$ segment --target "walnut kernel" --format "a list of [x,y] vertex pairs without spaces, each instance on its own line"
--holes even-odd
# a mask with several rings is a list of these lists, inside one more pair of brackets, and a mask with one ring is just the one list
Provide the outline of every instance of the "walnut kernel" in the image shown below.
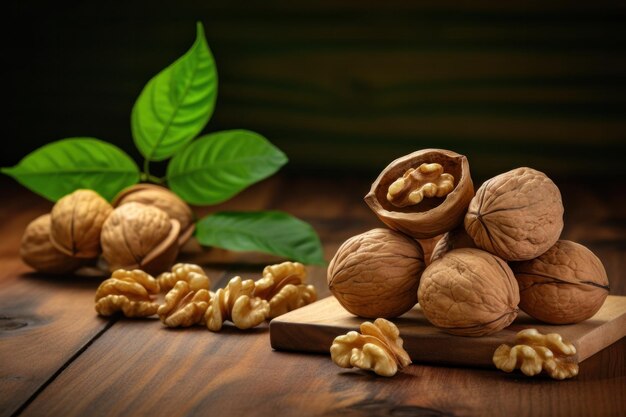
[[204,322],[204,315],[208,307],[211,295],[207,289],[194,290],[186,281],[178,281],[172,289],[165,295],[165,303],[159,306],[157,313],[161,321],[168,327],[187,327]]
[[526,376],[534,376],[543,370],[552,378],[560,380],[578,375],[578,364],[572,360],[577,350],[574,345],[563,341],[562,337],[558,334],[554,333],[543,335],[535,329],[526,329],[517,333],[515,341],[516,345],[512,347],[505,344],[500,345],[495,351],[493,357],[493,362],[497,368],[509,373],[518,367]]
[[119,311],[123,312],[126,317],[147,317],[156,313],[159,306],[154,300],[152,296],[159,293],[158,282],[151,276],[145,272],[140,270],[125,270],[121,269],[113,272],[110,278],[102,282],[96,291],[95,302],[95,308],[98,314],[104,316],[110,316]]
[[177,263],[172,267],[170,272],[162,272],[157,278],[161,291],[168,291],[174,287],[178,281],[186,281],[190,286],[191,290],[197,291],[202,289],[209,290],[211,282],[210,279],[199,265],[184,263]]
[[268,318],[273,318],[309,304],[317,300],[317,294],[315,288],[311,285],[306,285],[306,271],[303,265],[297,262],[283,262],[283,263],[265,267],[263,273],[263,278],[255,282],[255,288],[254,295],[268,301],[270,306],[270,312]]
[[355,331],[351,331],[346,334],[335,338],[330,349],[331,357],[334,363],[343,368],[357,367],[361,369],[370,370],[381,376],[394,376],[399,369],[408,366],[411,362],[410,357],[403,347],[403,341],[400,337],[398,329],[392,322],[379,318],[372,322],[363,322],[360,327],[361,334]]
[[219,331],[225,321],[230,320],[238,329],[247,329],[261,324],[268,316],[270,308],[268,302],[254,295],[255,284],[253,280],[243,280],[238,276],[231,279],[225,289],[218,289],[212,298],[206,311],[205,318],[207,328],[212,331]]
[[414,205],[420,203],[424,198],[443,197],[450,193],[454,187],[454,178],[451,174],[445,173],[441,164],[435,163],[423,163],[416,168],[410,168],[399,178],[388,187],[387,200],[397,207],[404,207]]

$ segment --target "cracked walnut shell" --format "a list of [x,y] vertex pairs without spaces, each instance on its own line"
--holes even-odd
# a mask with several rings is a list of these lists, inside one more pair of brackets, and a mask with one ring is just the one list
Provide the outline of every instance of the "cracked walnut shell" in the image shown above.
[[253,295],[255,284],[253,280],[243,280],[238,276],[231,279],[226,287],[218,290],[212,298],[206,311],[205,318],[207,328],[212,331],[219,331],[225,321],[230,320],[238,329],[247,329],[261,324],[268,316],[270,308],[267,301]]
[[53,245],[60,251],[69,256],[81,258],[96,258],[100,253],[100,238],[101,230],[105,221],[113,209],[111,205],[97,193],[91,190],[80,189],[61,198],[53,207],[51,214],[50,239]]
[[194,215],[189,205],[174,193],[168,189],[159,185],[142,183],[131,186],[121,191],[115,198],[112,206],[117,207],[130,202],[136,202],[151,206],[155,206],[168,214],[170,218],[175,219],[180,223],[179,245],[183,245],[192,235],[195,229]]
[[159,306],[157,313],[161,321],[168,327],[187,327],[204,322],[204,316],[207,309],[211,296],[210,292],[206,289],[195,290],[185,281],[178,281],[172,289],[165,295],[165,303]]
[[478,249],[464,248],[451,251],[427,267],[422,276],[418,294],[419,303],[426,318],[435,326],[450,334],[465,336],[480,336],[492,334],[508,326],[518,315],[519,289],[512,271],[504,261],[496,256]]
[[331,358],[334,363],[343,368],[357,367],[361,369],[374,371],[378,375],[390,377],[396,374],[398,370],[409,365],[411,361],[409,356],[403,347],[403,341],[400,337],[398,328],[392,323],[384,319],[380,318],[375,320],[373,324],[369,322],[365,322],[360,325],[361,334],[355,331],[351,331],[346,334],[335,338],[330,349]]
[[575,360],[576,349],[574,345],[563,341],[561,335],[554,333],[543,335],[535,329],[526,329],[517,333],[515,341],[516,345],[512,347],[505,344],[499,346],[493,354],[493,363],[497,368],[506,372],[511,372],[518,367],[526,376],[534,376],[543,370],[552,378],[560,380],[578,375],[579,368]]
[[[474,190],[466,157],[451,151],[438,149],[424,149],[396,159],[387,166],[373,183],[369,193],[365,197],[365,201],[375,214],[389,227],[418,239],[425,239],[437,236],[453,229],[462,222],[470,201],[474,194]],[[447,195],[440,197],[425,198],[417,204],[404,207],[397,207],[388,200],[387,196],[390,186],[410,169],[419,168],[423,163],[440,165],[445,173],[449,174],[453,179],[453,188]]]
[[157,281],[151,276],[145,272],[140,270],[125,270],[121,269],[113,272],[110,278],[102,282],[96,291],[95,302],[95,308],[98,314],[102,316],[110,316],[119,311],[120,311],[127,317],[147,317],[156,313],[159,306],[154,300],[153,295],[159,294],[159,289]]
[[609,293],[609,283],[607,275],[601,261],[588,249],[580,244],[565,240],[558,240],[556,244],[538,258],[522,262],[514,263],[512,267],[520,287],[520,308],[532,317],[545,322],[555,324],[564,324],[577,323],[590,318],[600,309]]
[[133,202],[118,206],[106,220],[102,228],[101,240],[103,252],[103,256],[109,264],[110,270],[121,269],[140,269],[152,274],[156,274],[168,269],[173,263],[178,253],[178,246],[177,242],[180,226],[177,220],[171,218],[163,211],[156,207]]
[[328,288],[346,310],[355,315],[368,318],[391,318],[399,316],[412,308],[417,302],[417,290],[424,267],[423,252],[418,242],[396,231],[378,228],[353,237],[344,242],[338,250],[328,266]]
[[494,254],[508,261],[518,261],[536,258],[545,252],[557,242],[563,228],[563,214],[564,210],[559,189],[545,174],[536,170],[524,167],[515,169],[491,178],[480,187],[470,204],[464,222],[465,229],[475,242],[476,246]]
[[20,255],[23,261],[30,266],[40,272],[55,274],[63,274],[72,272],[82,266],[87,260],[69,256],[57,249],[50,241],[50,214],[45,214],[32,221],[26,228],[23,235],[20,248]]
[[199,265],[184,263],[177,263],[172,267],[170,272],[162,272],[157,278],[161,291],[168,291],[174,287],[178,281],[183,281],[187,282],[192,290],[197,291],[203,289],[209,290],[211,282],[210,279]]
[[288,312],[312,303],[317,300],[317,294],[315,288],[311,285],[306,285],[306,271],[303,264],[296,262],[283,262],[283,263],[265,267],[263,271],[263,277],[255,282],[254,296],[259,297],[269,302],[270,310],[268,318],[272,319]]

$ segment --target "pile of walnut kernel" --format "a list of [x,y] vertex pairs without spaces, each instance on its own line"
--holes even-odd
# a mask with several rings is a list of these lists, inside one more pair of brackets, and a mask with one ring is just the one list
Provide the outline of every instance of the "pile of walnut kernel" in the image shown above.
[[[186,327],[197,324],[206,326],[210,331],[219,331],[225,321],[231,321],[237,328],[245,329],[259,325],[266,320],[311,303],[317,299],[315,288],[306,284],[306,270],[302,264],[289,262],[265,267],[262,279],[255,281],[235,277],[223,288],[214,293],[210,291],[210,280],[201,267],[191,264],[174,264],[180,249],[192,235],[195,227],[193,212],[187,204],[167,188],[150,184],[138,184],[124,190],[118,194],[111,205],[93,190],[80,189],[60,199],[53,207],[51,213],[39,217],[28,225],[23,236],[20,251],[23,261],[40,272],[55,274],[72,273],[85,266],[105,265],[111,274],[97,289],[95,301],[98,314],[108,316],[119,313],[127,317],[148,317],[156,314],[167,327]],[[157,301],[159,294],[165,294],[162,305]]]
[[[521,309],[537,320],[553,324],[577,323],[593,316],[601,307],[609,292],[608,278],[601,262],[589,249],[577,243],[559,239],[563,228],[563,206],[559,189],[544,173],[526,167],[514,169],[487,180],[474,192],[467,157],[442,149],[423,149],[390,162],[375,181],[365,199],[366,203],[388,227],[371,230],[348,239],[338,250],[328,267],[328,282],[330,290],[344,308],[355,315],[367,318],[388,319],[402,315],[418,302],[424,315],[431,324],[450,334],[477,337],[493,334],[510,325]],[[520,333],[513,348],[502,345],[494,355],[494,365],[508,372],[517,367],[530,376],[544,371],[554,378],[563,379],[577,374],[577,365],[570,360],[577,350],[554,334],[543,336],[530,328]],[[364,354],[364,347],[354,345],[353,358]],[[336,359],[339,366],[359,366]],[[346,351],[345,347],[334,346],[334,351]],[[372,361],[365,369],[375,369]],[[396,344],[403,345],[398,333]],[[335,343],[346,344],[342,338]]]

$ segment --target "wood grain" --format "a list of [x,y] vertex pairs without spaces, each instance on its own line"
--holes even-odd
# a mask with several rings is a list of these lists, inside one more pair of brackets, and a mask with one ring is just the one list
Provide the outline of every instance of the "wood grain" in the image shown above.
[[[577,350],[574,360],[580,362],[626,336],[626,297],[609,296],[600,311],[587,321],[573,325],[561,326],[548,325],[537,321],[522,312],[510,326],[497,333],[488,336],[475,338],[450,335],[432,326],[426,319],[419,305],[400,317],[392,320],[398,326],[405,348],[414,362],[454,365],[493,367],[492,359],[493,353],[498,346],[504,343],[513,344],[516,333],[526,328],[535,328],[544,334],[558,333],[566,340],[574,344]],[[346,311],[335,298],[331,296],[310,305],[276,318],[270,322],[270,337],[271,345],[274,349],[328,354],[330,346],[335,337],[353,330],[358,330],[360,324],[367,320],[355,316]]]

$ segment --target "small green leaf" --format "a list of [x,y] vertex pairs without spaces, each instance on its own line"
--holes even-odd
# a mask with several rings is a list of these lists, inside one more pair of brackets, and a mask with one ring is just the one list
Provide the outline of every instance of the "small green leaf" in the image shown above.
[[13,177],[20,183],[34,192],[52,201],[56,201],[63,196],[79,188],[88,188],[96,191],[109,201],[122,189],[139,181],[139,171],[137,165],[127,154],[117,147],[106,142],[92,138],[68,138],[51,143],[36,150],[24,157],[16,166],[9,168],[2,168],[2,172]]
[[214,109],[218,82],[215,62],[206,41],[202,24],[198,22],[196,40],[190,49],[181,57],[150,80],[139,96],[132,110],[131,119],[132,136],[137,147],[147,160],[158,161],[169,158],[200,133],[210,119]]
[[262,136],[254,132],[243,130],[230,130],[202,136],[173,157],[167,168],[167,180],[171,189],[187,202],[198,205],[214,204],[228,199],[250,185],[271,175],[289,160],[285,155]]
[[307,264],[324,264],[323,252],[319,238],[313,228],[307,223],[281,211],[267,211],[265,212],[219,212],[209,215],[198,221],[196,231],[196,236],[200,244],[239,251],[258,251],[281,256]]

